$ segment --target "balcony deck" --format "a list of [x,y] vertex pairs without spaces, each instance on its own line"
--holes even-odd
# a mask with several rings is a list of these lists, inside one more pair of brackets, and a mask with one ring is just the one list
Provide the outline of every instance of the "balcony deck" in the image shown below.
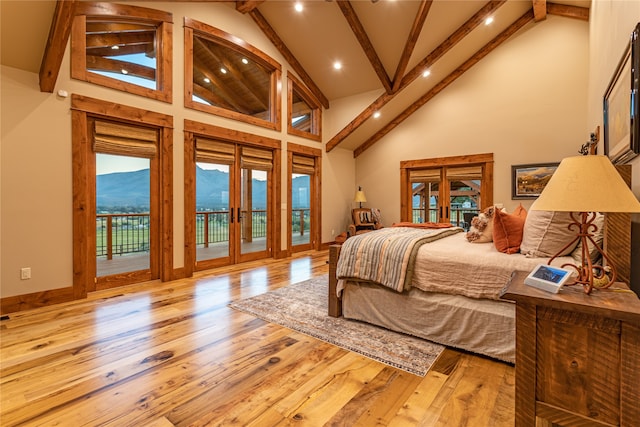
[[[144,270],[149,268],[149,252],[142,253],[134,253],[119,255],[114,255],[111,260],[107,260],[105,256],[97,258],[97,273],[98,277],[134,271]],[[197,260],[213,259],[223,257],[228,254],[228,242],[211,243],[208,247],[198,247],[196,254]],[[253,242],[249,243],[243,243],[243,252],[248,253],[263,250],[265,246],[265,238],[255,238]],[[292,237],[292,245],[304,244],[309,242],[309,234],[301,235],[297,234]]]

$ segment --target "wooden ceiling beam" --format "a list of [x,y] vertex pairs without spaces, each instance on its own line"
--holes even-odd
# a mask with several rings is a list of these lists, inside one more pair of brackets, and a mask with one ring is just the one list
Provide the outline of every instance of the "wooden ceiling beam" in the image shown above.
[[156,81],[156,70],[153,68],[141,65],[135,63],[97,56],[91,55],[87,55],[86,58],[87,69],[111,72],[121,74],[124,69],[127,75],[139,77],[152,81]]
[[52,22],[46,44],[39,74],[39,84],[41,92],[48,92],[52,93],[58,76],[75,14],[76,0],[57,0]]
[[487,17],[495,12],[499,8],[506,3],[506,0],[491,0],[477,12],[443,42],[418,63],[402,80],[401,86],[401,90],[405,88],[417,78],[427,69],[431,66],[468,35],[478,26],[483,23]]
[[346,19],[351,29],[362,48],[387,93],[392,93],[392,88],[391,81],[365,30],[356,13],[351,3],[347,0],[338,0],[337,3]]
[[589,22],[589,8],[551,3],[547,3],[547,13],[549,14],[561,16],[580,20]]
[[284,57],[322,106],[327,109],[329,108],[329,102],[327,98],[318,87],[295,57],[258,9],[253,9],[248,13],[261,30]]
[[402,78],[405,72],[414,49],[431,7],[433,0],[422,0],[418,11],[415,18],[401,57],[394,76],[393,81],[392,93],[399,91]]
[[547,1],[545,0],[532,0],[533,11],[534,15],[534,21],[537,22],[541,21],[546,19],[547,15]]
[[248,13],[255,9],[266,0],[245,0],[243,1],[236,1],[236,10],[244,14]]
[[487,17],[505,3],[507,0],[491,0],[468,20],[422,60],[402,79],[399,89],[392,94],[384,93],[379,97],[333,137],[329,140],[325,146],[326,152],[329,152],[335,148],[354,131],[373,115],[377,111],[413,82],[417,78],[421,75],[424,70],[434,63],[463,39],[477,26],[481,24]]
[[145,31],[141,31],[121,33],[98,33],[88,34],[86,37],[86,48],[105,47],[120,46],[140,44],[149,44],[154,45],[156,32],[154,27],[153,29]]
[[362,144],[354,150],[354,157],[357,157],[391,131],[425,104],[466,72],[492,51],[508,39],[525,25],[534,19],[533,10],[529,10],[497,36],[481,48],[466,61],[427,92],[409,107],[393,119],[384,127]]

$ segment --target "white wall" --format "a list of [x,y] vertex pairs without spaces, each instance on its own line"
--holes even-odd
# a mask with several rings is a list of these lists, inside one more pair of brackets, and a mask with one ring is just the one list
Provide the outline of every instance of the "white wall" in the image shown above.
[[[526,26],[523,30],[492,52],[395,129],[356,159],[356,181],[366,191],[368,206],[381,207],[383,215],[383,222],[387,225],[400,220],[399,173],[400,161],[467,154],[494,153],[494,202],[503,204],[508,209],[513,209],[521,201],[511,200],[511,165],[544,162],[556,162],[567,156],[576,155],[580,147],[589,137],[589,127],[586,122],[587,96],[589,26],[586,22],[550,15],[547,20]],[[523,201],[526,208],[531,202]]]

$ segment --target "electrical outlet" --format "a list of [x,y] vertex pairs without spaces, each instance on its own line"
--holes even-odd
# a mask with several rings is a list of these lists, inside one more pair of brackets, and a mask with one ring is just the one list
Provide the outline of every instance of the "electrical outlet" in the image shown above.
[[25,267],[27,268],[21,268],[21,280],[26,280],[31,278],[31,268],[29,267]]
[[333,229],[332,228],[331,233],[332,236],[335,235],[335,230]]

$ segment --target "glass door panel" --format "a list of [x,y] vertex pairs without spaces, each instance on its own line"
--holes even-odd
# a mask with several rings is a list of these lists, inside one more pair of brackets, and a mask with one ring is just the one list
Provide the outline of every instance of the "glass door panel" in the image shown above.
[[240,255],[253,254],[267,251],[268,215],[267,193],[268,189],[268,172],[249,168],[241,168],[241,180],[239,225],[240,229]]
[[230,215],[231,211],[230,196],[230,170],[229,165],[204,162],[196,162],[196,262],[226,258],[231,257],[230,234]]
[[434,222],[438,222],[439,218],[440,200],[441,202],[440,191],[441,187],[440,183],[441,169],[423,169],[421,170],[413,170],[410,174],[410,179],[412,191],[411,200],[412,211],[411,218],[411,222],[415,223]]
[[479,212],[479,206],[481,206],[481,190],[482,166],[469,166],[467,167],[452,167],[446,168],[449,194],[449,207],[448,218],[451,223],[460,227],[467,228],[471,218]]
[[145,158],[102,154],[96,153],[96,277],[102,277],[137,271],[150,270],[150,160]]
[[292,207],[291,214],[291,234],[292,246],[307,245],[311,243],[311,176],[306,174],[300,174],[292,173],[291,203]]

